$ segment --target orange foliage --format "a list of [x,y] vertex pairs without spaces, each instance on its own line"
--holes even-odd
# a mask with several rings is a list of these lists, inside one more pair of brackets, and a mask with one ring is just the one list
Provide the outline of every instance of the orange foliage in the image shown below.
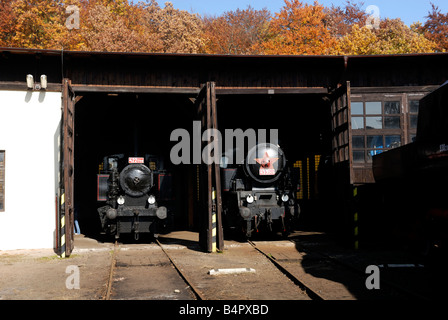
[[436,43],[437,45],[437,51],[442,52],[448,51],[448,13],[444,14],[441,11],[436,5],[432,4],[432,11],[428,12],[427,21],[422,25],[417,26],[417,31],[421,33],[428,39]]
[[265,54],[316,55],[328,54],[330,50],[336,43],[325,23],[326,14],[324,12],[324,7],[316,2],[312,5],[304,4],[298,0],[285,0],[285,5],[282,9],[271,22],[269,29],[269,34],[266,40],[260,46]]
[[204,36],[206,43],[205,51],[208,53],[231,54],[255,54],[260,53],[256,46],[265,36],[271,15],[267,9],[259,10],[255,10],[250,6],[244,10],[229,11],[218,17],[207,17],[203,18],[204,24]]
[[354,3],[349,0],[347,0],[345,7],[335,6],[333,4],[331,8],[324,8],[327,15],[326,19],[326,23],[328,28],[333,36],[337,38],[343,37],[351,32],[351,29],[355,24],[365,26],[368,16],[366,12],[362,10],[363,3]]
[[[229,11],[217,17],[204,17],[177,9],[168,1],[162,9],[155,0],[134,1],[128,0],[0,0],[0,46],[9,47],[97,51],[190,53],[230,54],[315,55],[338,54],[392,54],[443,51],[448,50],[448,14],[443,14],[434,4],[425,23],[414,24],[410,29],[399,19],[383,19],[378,30],[371,30],[365,27],[367,15],[362,9],[364,3],[357,3],[347,0],[345,6],[327,8],[316,2],[312,5],[306,4],[298,0],[286,0],[280,12],[272,16],[268,9],[256,10],[250,7],[244,10]],[[65,11],[69,5],[75,5],[79,10],[79,27],[67,27],[66,23],[71,13]]]
[[15,21],[16,17],[11,7],[11,1],[5,0],[0,0],[0,46],[12,46],[12,38],[14,34],[15,26]]

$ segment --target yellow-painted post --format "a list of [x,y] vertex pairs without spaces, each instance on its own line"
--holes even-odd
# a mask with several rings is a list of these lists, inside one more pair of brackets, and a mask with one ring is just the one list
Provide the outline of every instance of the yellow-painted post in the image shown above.
[[[60,246],[61,250],[60,255],[61,258],[65,258],[66,256],[66,247],[65,228],[65,210],[62,209],[61,211],[60,224]],[[65,193],[61,195],[61,208],[64,208],[65,204]]]
[[[217,228],[216,217],[216,213],[215,209],[212,213],[212,252],[215,253],[217,252]],[[213,190],[212,195],[212,201],[215,202],[216,198],[216,192],[217,191]]]

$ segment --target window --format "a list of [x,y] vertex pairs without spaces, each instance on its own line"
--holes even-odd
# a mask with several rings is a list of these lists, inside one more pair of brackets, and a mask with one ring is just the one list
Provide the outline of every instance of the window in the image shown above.
[[385,108],[385,114],[392,115],[400,115],[401,112],[400,103],[399,101],[388,101],[384,103],[385,105],[384,110]]
[[351,105],[351,114],[354,115],[363,115],[364,113],[364,106],[363,102],[352,102]]
[[408,126],[409,142],[411,142],[415,141],[415,139],[417,131],[418,120],[419,106],[419,100],[415,100],[417,99],[415,97],[414,100],[408,100],[408,116],[407,114],[408,120]]
[[366,114],[369,115],[381,114],[382,112],[382,106],[381,102],[366,102],[365,104]]
[[380,154],[388,150],[393,149],[402,145],[401,126],[402,103],[401,98],[381,97],[377,95],[374,97],[363,96],[363,101],[351,101],[351,108],[352,140],[353,158],[353,162],[360,164],[371,163],[373,156]]
[[0,149],[0,212],[6,211],[5,210],[5,151],[1,151]]
[[352,130],[373,129],[379,130],[384,129],[400,129],[401,123],[400,119],[401,111],[401,101],[367,101],[365,102],[352,102],[351,104]]
[[411,129],[416,129],[417,127],[418,118],[419,106],[419,101],[417,100],[413,100],[409,101],[409,125]]
[[402,146],[401,135],[355,135],[352,137],[353,159],[353,163],[371,163],[374,155],[380,154],[388,150],[396,148]]

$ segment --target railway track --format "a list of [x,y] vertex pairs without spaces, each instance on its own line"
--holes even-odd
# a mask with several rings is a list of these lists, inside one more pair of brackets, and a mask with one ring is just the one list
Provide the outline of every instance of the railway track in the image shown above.
[[[130,299],[197,300],[201,301],[210,299],[214,300],[217,296],[216,285],[210,287],[210,279],[204,271],[203,277],[199,268],[190,263],[185,265],[185,254],[167,247],[158,240],[154,244],[142,249],[128,248],[121,249],[119,244],[115,243],[105,292],[103,296],[103,300],[120,299]],[[288,242],[258,242],[248,241],[249,246],[238,249],[249,253],[251,248],[257,252],[251,254],[258,264],[265,258],[280,272],[292,282],[291,287],[297,286],[297,290],[302,291],[305,296],[311,300],[344,300],[395,299],[411,299],[426,300],[427,298],[404,288],[397,283],[381,278],[381,290],[367,290],[365,284],[367,276],[364,272],[329,255],[308,249],[297,251],[297,243],[292,240]],[[222,289],[218,299],[235,299],[235,292],[222,293],[228,289]],[[176,295],[154,293],[154,287],[162,287],[166,291],[176,292]],[[216,256],[205,254],[204,259],[211,259],[216,262],[220,260]],[[214,281],[224,286],[223,282],[231,279],[225,277]],[[202,254],[191,252],[190,254],[202,257]],[[160,283],[168,279],[170,283],[164,285]],[[133,296],[135,291],[139,291],[139,297]],[[146,283],[146,287],[141,287],[142,283]],[[255,258],[258,252],[260,258]]]
[[114,246],[114,250],[112,254],[111,263],[110,268],[108,281],[106,287],[106,292],[104,296],[103,295],[103,300],[110,300],[111,293],[113,281],[114,272],[116,264],[116,258],[119,248],[118,242],[116,241],[115,240]]
[[[109,276],[107,281],[105,294],[103,296],[103,300],[110,300],[115,297],[113,297],[113,291],[117,295],[117,291],[121,291],[113,286],[117,279],[117,270],[121,268],[125,268],[129,266],[123,265],[117,265],[117,263],[120,251],[120,245],[116,242],[115,242],[110,265]],[[169,261],[171,265],[176,271],[180,278],[184,283],[196,300],[205,300],[204,296],[200,292],[189,279],[187,275],[182,271],[168,252],[164,249],[162,244],[156,239],[156,244],[163,254]],[[147,268],[155,266],[153,265],[141,265]],[[148,287],[146,291],[151,292],[153,288]],[[141,273],[136,276],[141,276]],[[143,298],[145,293],[142,293]],[[129,279],[125,279],[125,280],[129,281]],[[177,293],[180,290],[176,290]]]
[[273,263],[277,268],[280,271],[286,276],[295,284],[305,291],[309,298],[313,300],[318,300],[320,301],[325,300],[321,295],[306,284],[297,277],[287,270],[287,268],[273,258],[270,254],[265,252],[259,248],[257,246],[253,241],[248,240],[248,242],[252,247],[263,255]]
[[[388,290],[395,292],[399,295],[403,297],[408,299],[426,300],[432,300],[426,296],[413,291],[408,289],[388,278],[381,277],[381,285],[384,289],[385,286]],[[312,250],[307,248],[303,251],[317,255],[329,261],[334,264],[342,267],[356,275],[362,277],[366,277],[366,272],[360,268],[356,267],[337,258],[331,255],[322,252],[317,250]],[[297,244],[297,242],[293,240],[289,240],[294,243]]]
[[[346,275],[344,277],[347,279],[352,276],[360,281],[352,281],[357,283],[357,290],[354,285],[350,289],[356,293],[343,292],[345,288],[341,285],[336,285],[330,286],[329,282],[325,279],[321,279],[320,283],[324,283],[323,287],[337,293],[333,296],[327,294],[326,289],[322,290],[322,286],[316,285],[319,281],[314,281],[314,285],[311,285],[301,277],[296,275],[291,269],[292,264],[288,266],[287,263],[280,261],[283,259],[277,259],[269,252],[265,251],[251,241],[247,241],[251,246],[273,263],[272,264],[295,284],[305,291],[308,296],[313,300],[333,300],[341,298],[356,299],[407,299],[430,300],[428,297],[407,289],[399,284],[394,282],[389,279],[381,279],[382,291],[369,291],[364,287],[364,282],[367,276],[364,270],[359,269],[338,259],[324,253],[307,249],[305,255],[312,255],[321,261],[325,261],[326,265],[332,265],[333,273],[336,273],[342,269]],[[349,281],[340,281],[341,284],[351,282]],[[291,242],[297,245],[295,241],[291,240]]]
[[197,300],[205,300],[204,296],[203,296],[197,288],[193,285],[192,281],[190,281],[186,274],[182,272],[182,271],[178,266],[173,259],[163,247],[163,245],[156,238],[156,242],[161,249],[168,258],[178,273],[179,275],[185,282],[189,287],[195,296]]

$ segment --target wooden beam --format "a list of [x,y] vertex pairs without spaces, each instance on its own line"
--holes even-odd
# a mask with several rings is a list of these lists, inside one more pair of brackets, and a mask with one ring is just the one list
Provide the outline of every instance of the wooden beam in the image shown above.
[[[198,95],[200,91],[200,88],[190,87],[158,87],[136,86],[115,86],[74,84],[72,86],[75,91],[80,92],[96,92],[119,93],[165,93]],[[243,94],[327,94],[327,88],[216,88],[216,94],[222,95]]]
[[75,92],[91,92],[114,93],[146,93],[185,94],[197,95],[201,88],[183,87],[158,87],[136,86],[119,86],[91,85],[73,84],[72,87]]
[[47,87],[44,91],[44,89],[40,90],[34,90],[28,89],[27,85],[25,81],[21,82],[8,82],[0,81],[0,90],[24,91],[29,91],[27,90],[38,92],[62,92],[62,86],[61,84],[49,83],[48,82]]
[[433,91],[439,87],[438,85],[433,85],[435,86],[428,85],[430,86],[405,86],[383,87],[353,87],[351,88],[352,94],[375,93],[406,93],[425,92],[429,92]]
[[281,94],[328,94],[328,88],[304,88],[306,87],[300,88],[230,88],[216,87],[216,95],[251,94],[255,95],[258,94],[268,95]]

